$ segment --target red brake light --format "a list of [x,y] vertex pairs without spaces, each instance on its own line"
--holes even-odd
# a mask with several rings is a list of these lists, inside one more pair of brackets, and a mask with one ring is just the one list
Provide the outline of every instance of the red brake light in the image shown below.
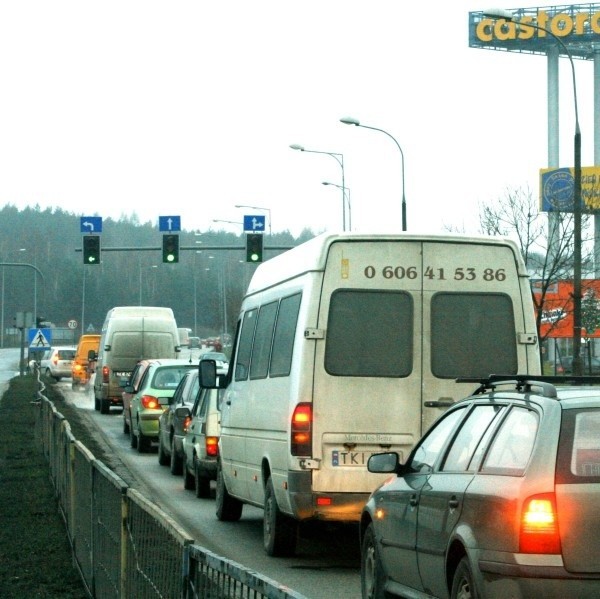
[[218,456],[218,437],[206,437],[205,448],[206,446],[206,452],[208,456],[214,456],[212,457]]
[[561,554],[561,547],[555,498],[553,493],[530,496],[524,503],[521,517],[520,538],[520,552],[526,553]]
[[141,405],[146,409],[160,409],[161,407],[159,402],[157,398],[153,396],[149,395],[143,395],[141,398]]
[[301,403],[296,406],[292,416],[290,438],[291,450],[291,454],[295,456],[310,456],[312,453],[312,403]]

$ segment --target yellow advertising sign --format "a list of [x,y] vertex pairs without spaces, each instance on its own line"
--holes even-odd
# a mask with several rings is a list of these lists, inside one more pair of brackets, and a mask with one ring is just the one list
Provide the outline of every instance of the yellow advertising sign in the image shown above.
[[[540,210],[550,212],[573,212],[574,176],[574,168],[566,167],[562,168],[554,168],[540,169]],[[591,167],[582,167],[581,184],[582,210],[586,212],[600,211],[600,165]]]

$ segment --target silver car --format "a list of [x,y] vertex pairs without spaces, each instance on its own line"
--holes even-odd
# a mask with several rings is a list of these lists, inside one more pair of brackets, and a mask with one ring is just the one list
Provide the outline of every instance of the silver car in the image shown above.
[[[362,597],[373,599],[394,596],[454,598],[498,597],[525,598],[600,597],[600,387],[566,387],[566,378],[517,375],[510,377],[489,377],[472,395],[448,409],[417,444],[405,464],[400,464],[396,453],[375,454],[369,458],[368,471],[391,474],[387,481],[374,491],[364,509],[360,525]],[[581,377],[578,384],[600,383],[600,377]]]
[[212,389],[200,388],[191,410],[186,407],[181,407],[176,410],[180,418],[190,419],[183,441],[183,477],[185,489],[194,489],[197,497],[206,498],[211,496],[210,480],[216,481],[219,452],[218,444],[220,435],[220,403],[224,394],[224,389]]
[[46,377],[51,378],[58,382],[63,378],[72,378],[72,361],[75,359],[77,347],[73,346],[56,346],[47,350],[42,357],[40,364],[40,370]]

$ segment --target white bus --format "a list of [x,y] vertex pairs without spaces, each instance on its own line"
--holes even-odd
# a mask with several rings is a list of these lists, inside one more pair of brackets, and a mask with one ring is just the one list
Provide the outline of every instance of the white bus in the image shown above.
[[505,238],[345,233],[340,235],[324,234],[258,266],[242,304],[222,406],[220,448],[216,503],[218,519],[232,521],[241,518],[243,503],[264,508],[264,548],[269,555],[291,555],[295,552],[298,523],[304,520],[356,522],[369,495],[385,477],[367,472],[366,461],[373,452],[397,451],[405,457],[422,434],[448,406],[474,389],[474,383],[456,383],[458,377],[482,378],[493,374],[540,373],[540,358],[529,278],[516,244]]

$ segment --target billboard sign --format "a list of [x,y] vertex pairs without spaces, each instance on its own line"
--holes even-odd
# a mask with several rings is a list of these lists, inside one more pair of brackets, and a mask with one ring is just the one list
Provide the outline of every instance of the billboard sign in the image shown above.
[[592,60],[594,56],[594,47],[600,40],[600,4],[579,4],[511,9],[513,19],[490,17],[483,11],[469,12],[469,47],[540,54],[546,55],[550,49],[559,51],[560,55],[567,56],[566,49],[557,45],[554,35],[563,42],[573,58]]
[[[574,178],[574,168],[563,167],[565,168],[552,168],[540,169],[540,210],[547,212],[573,212]],[[600,211],[600,166],[593,167],[582,167],[581,180],[581,188],[582,212],[593,213]]]

